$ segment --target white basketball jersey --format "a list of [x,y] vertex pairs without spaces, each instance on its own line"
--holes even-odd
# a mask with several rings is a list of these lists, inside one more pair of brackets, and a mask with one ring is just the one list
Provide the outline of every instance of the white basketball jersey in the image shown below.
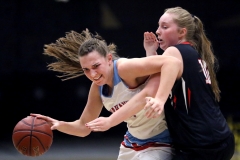
[[[142,109],[141,111],[124,121],[127,123],[128,131],[135,137],[141,139],[146,139],[154,136],[157,135],[166,129],[167,129],[164,113],[158,118],[146,118],[144,109],[143,111]],[[129,88],[121,79],[118,74],[117,65],[116,67],[117,60],[115,60],[114,63],[114,80],[113,78],[114,85],[112,93],[112,95],[108,96],[103,95],[104,86],[100,86],[100,92],[103,104],[107,110],[111,112],[115,112],[126,103],[136,94],[140,92],[146,84],[146,82],[138,87],[134,89],[129,89]]]

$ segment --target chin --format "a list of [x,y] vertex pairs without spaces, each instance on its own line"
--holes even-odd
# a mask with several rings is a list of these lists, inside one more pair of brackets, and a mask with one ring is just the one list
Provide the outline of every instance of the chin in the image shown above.
[[98,82],[94,81],[94,83],[99,86],[101,86],[105,84],[101,83],[101,81]]
[[160,46],[160,48],[164,51],[168,48]]
[[97,82],[95,82],[93,83],[99,86],[101,86],[101,84]]

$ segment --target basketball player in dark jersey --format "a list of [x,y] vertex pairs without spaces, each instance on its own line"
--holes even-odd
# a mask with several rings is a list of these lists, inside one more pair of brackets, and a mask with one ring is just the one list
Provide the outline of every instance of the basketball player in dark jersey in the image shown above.
[[[218,103],[220,99],[220,90],[219,90],[214,69],[215,64],[216,66],[216,59],[212,50],[211,43],[205,35],[202,22],[197,16],[192,15],[186,10],[179,7],[166,9],[164,13],[160,18],[159,22],[159,26],[156,32],[159,42],[160,48],[164,50],[163,55],[168,55],[173,56],[181,60],[182,66],[178,69],[181,73],[180,76],[176,74],[176,82],[169,81],[168,86],[161,86],[161,79],[160,82],[161,92],[159,89],[155,97],[156,98],[147,97],[146,99],[147,103],[145,107],[147,117],[156,117],[164,110],[169,130],[176,150],[176,154],[174,160],[230,160],[234,153],[234,149],[235,145],[234,141],[234,137],[228,126],[226,121],[220,110]],[[167,97],[170,92],[170,98]]]

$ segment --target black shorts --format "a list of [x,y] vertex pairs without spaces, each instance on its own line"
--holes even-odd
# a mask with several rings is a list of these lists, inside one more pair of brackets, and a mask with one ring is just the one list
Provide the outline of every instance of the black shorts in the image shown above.
[[173,159],[174,160],[230,160],[234,154],[235,146],[234,136],[232,133],[229,137],[222,142],[216,145],[209,147],[199,148],[176,149],[176,154]]

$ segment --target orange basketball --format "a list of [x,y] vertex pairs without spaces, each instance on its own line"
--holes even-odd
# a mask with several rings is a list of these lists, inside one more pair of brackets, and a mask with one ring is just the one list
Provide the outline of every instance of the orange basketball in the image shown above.
[[12,134],[12,140],[15,148],[22,154],[28,156],[34,157],[39,156],[45,153],[51,146],[53,139],[53,133],[50,127],[50,126],[45,120],[37,118],[32,116],[27,116],[29,117],[24,118],[16,124]]

